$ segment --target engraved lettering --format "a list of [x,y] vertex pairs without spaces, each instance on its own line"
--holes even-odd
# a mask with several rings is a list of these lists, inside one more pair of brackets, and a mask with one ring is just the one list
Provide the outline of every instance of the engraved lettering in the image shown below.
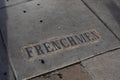
[[62,49],[59,43],[57,42],[59,41],[51,41],[51,44],[54,46],[55,50]]
[[87,41],[91,41],[89,34],[90,33],[85,33],[82,35],[84,35],[87,40]]
[[90,44],[95,42],[99,40],[100,38],[100,36],[96,30],[92,29],[93,30],[85,31],[87,32],[78,33],[70,35],[64,36],[60,38],[56,38],[48,41],[45,41],[41,43],[39,43],[24,47],[23,49],[28,58],[34,58],[34,60],[37,56],[41,56],[47,54],[48,56],[48,53],[51,54],[55,52],[69,49],[73,49],[81,46],[88,45],[88,43]]
[[84,43],[85,41],[85,39],[83,37],[76,35],[74,36],[79,43]]
[[44,51],[42,50],[40,45],[37,45],[33,47],[36,49],[38,55],[44,54]]
[[47,53],[51,52],[55,51],[54,50],[50,44],[51,43],[47,42],[42,44],[44,45],[44,46],[47,52]]
[[68,41],[70,42],[71,46],[77,45],[77,43],[73,37],[67,37]]
[[60,40],[61,45],[65,48],[69,47],[69,45],[66,39],[64,38]]
[[94,39],[98,39],[101,38],[97,35],[96,31],[91,31],[93,32],[90,32],[93,36]]
[[25,49],[29,58],[31,58],[33,55],[33,48],[32,47],[29,47],[25,48]]

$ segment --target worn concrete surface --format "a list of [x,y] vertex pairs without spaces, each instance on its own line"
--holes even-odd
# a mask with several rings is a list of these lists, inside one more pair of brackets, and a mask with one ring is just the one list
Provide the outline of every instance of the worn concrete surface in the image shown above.
[[104,55],[100,55],[96,57],[92,58],[82,62],[84,66],[91,76],[92,78],[92,80],[119,80],[120,78],[120,49],[118,50],[113,51],[103,54]]
[[108,27],[120,38],[120,0],[81,0],[83,1],[87,4],[89,8],[91,8],[93,12],[95,12],[96,15],[103,21],[104,21],[104,22],[107,26]]
[[[66,0],[56,1],[58,0],[44,0],[40,1],[38,0],[37,0],[29,2],[8,8],[5,9],[7,10],[1,9],[0,12],[1,18],[1,22],[2,24],[0,26],[6,26],[1,28],[3,32],[1,33],[6,34],[7,31],[7,35],[3,35],[5,41],[8,48],[8,52],[12,66],[18,80],[28,78],[54,70],[74,63],[78,62],[83,59],[93,55],[97,54],[116,48],[120,46],[120,43],[116,37],[108,30],[84,4],[79,0],[70,0],[69,2]],[[30,62],[25,60],[23,56],[22,55],[21,48],[26,45],[33,43],[40,42],[41,40],[45,40],[54,37],[58,37],[71,34],[72,33],[80,32],[85,31],[92,29],[96,29],[99,33],[101,37],[100,40],[96,43],[85,46],[70,50],[66,51],[58,52],[57,53],[50,56],[44,57],[39,57],[45,60],[45,64],[40,64],[42,63],[38,60],[40,59]],[[41,6],[36,4],[40,2]],[[5,12],[6,10],[6,15],[4,14]]]
[[81,63],[73,65],[72,65],[68,67],[58,70],[55,71],[51,73],[41,76],[31,79],[29,80],[90,80],[90,76],[88,74],[80,64]]
[[[120,50],[117,50],[113,52],[107,53],[100,55],[94,58],[90,56],[93,56],[110,50],[114,50],[116,48],[120,47],[120,42],[118,38],[120,38],[119,15],[119,9],[120,1],[116,0],[69,0],[69,2],[66,0],[59,0],[61,1],[53,0],[34,0],[29,2],[28,0],[5,0],[0,0],[0,29],[2,30],[2,34],[1,35],[3,36],[0,42],[0,80],[14,80],[13,70],[16,77],[19,80],[26,78],[29,78],[52,71],[56,69],[61,68],[80,61],[85,59],[91,57],[91,58],[85,61],[83,61],[86,71],[79,65],[73,65],[60,70],[55,71],[57,72],[50,73],[44,76],[40,76],[33,79],[31,80],[43,80],[69,80],[85,80],[119,80],[120,78],[118,74],[120,74],[120,70],[119,69],[120,65],[119,60],[119,54]],[[30,62],[24,59],[22,55],[21,48],[24,46],[35,43],[40,42],[44,40],[48,40],[50,38],[63,36],[78,32],[83,32],[91,29],[94,29],[98,31],[101,37],[96,43],[87,45],[69,50],[60,52],[57,52],[57,54],[53,54],[50,56],[45,57],[41,57],[38,59],[34,61]],[[8,58],[10,58],[10,61],[12,65],[12,71],[10,68],[9,67]],[[6,45],[8,49],[8,54],[4,49]],[[39,59],[43,59],[44,61],[43,62],[39,61]],[[88,77],[87,71],[91,75],[89,76]],[[4,6],[8,6],[7,8],[3,8]],[[61,74],[63,74],[63,76],[61,79]],[[5,45],[3,45],[3,41],[4,41]],[[42,63],[45,61],[45,64]],[[70,73],[70,72],[74,72],[75,73]],[[18,4],[15,3],[20,3]],[[12,4],[17,4],[15,5]],[[8,5],[13,5],[11,6]],[[60,74],[57,73],[62,73]]]

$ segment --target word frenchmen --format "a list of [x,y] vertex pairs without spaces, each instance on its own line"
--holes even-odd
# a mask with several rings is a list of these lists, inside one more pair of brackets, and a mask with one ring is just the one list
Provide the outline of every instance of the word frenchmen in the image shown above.
[[97,31],[93,29],[82,33],[78,33],[70,35],[64,36],[60,38],[55,38],[51,40],[40,43],[29,45],[25,47],[22,48],[24,52],[24,54],[28,59],[35,58],[37,56],[41,56],[47,54],[51,54],[58,51],[68,49],[68,48],[71,49],[76,48],[89,43],[92,43],[98,40],[100,37]]

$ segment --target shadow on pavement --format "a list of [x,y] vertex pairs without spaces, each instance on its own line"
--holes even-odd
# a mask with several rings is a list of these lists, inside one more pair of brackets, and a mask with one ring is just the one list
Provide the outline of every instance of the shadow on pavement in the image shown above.
[[[4,9],[0,8],[0,80],[9,80],[9,63],[7,49],[7,12],[5,8]],[[5,4],[5,0],[0,0],[0,4],[4,6]]]
[[106,5],[113,16],[116,21],[119,25],[120,28],[120,7],[116,4],[117,3],[112,0],[110,0],[109,3],[106,4]]

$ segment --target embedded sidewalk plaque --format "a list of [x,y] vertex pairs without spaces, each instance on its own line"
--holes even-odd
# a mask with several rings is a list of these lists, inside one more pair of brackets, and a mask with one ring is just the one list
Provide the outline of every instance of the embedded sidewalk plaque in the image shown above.
[[[66,50],[69,49],[71,50],[72,49],[79,47],[86,46],[91,43],[98,42],[98,41],[100,38],[100,37],[99,33],[95,30],[90,30],[80,33],[73,34],[61,37],[56,37],[48,40],[41,43],[32,44],[28,46],[23,47],[22,52],[23,50],[23,55],[27,58],[25,59],[32,60],[38,58],[36,57],[40,58],[40,56],[44,56],[48,57],[47,56],[52,54],[53,53],[57,53],[58,51],[62,51],[61,52]],[[68,54],[69,56],[69,53]]]
[[[93,55],[99,54],[106,51],[119,47],[120,43],[119,42],[113,34],[104,26],[80,0],[34,0],[32,1],[14,6],[9,7],[5,10],[3,9],[0,10],[0,20],[0,26],[4,26],[1,29],[8,49],[8,53],[10,61],[16,77],[19,80],[23,80],[31,78],[51,71],[67,66],[80,61],[89,57]],[[5,11],[6,11],[6,15],[5,16]],[[5,19],[6,16],[6,21]]]

